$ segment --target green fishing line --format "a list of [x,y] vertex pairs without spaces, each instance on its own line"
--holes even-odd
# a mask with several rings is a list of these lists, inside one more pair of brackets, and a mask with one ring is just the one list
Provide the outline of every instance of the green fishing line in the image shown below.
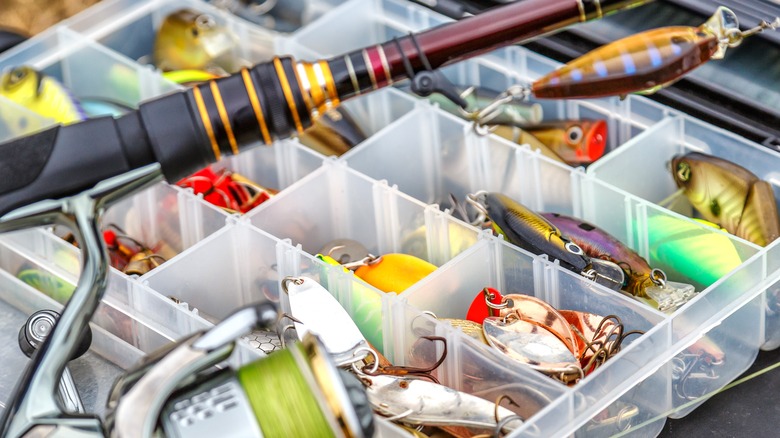
[[[264,359],[256,361],[243,367],[238,371],[237,376],[248,398],[264,436],[268,438],[298,436],[336,438],[318,404],[314,395],[290,350],[281,350],[270,355]],[[298,345],[289,348],[302,348]]]

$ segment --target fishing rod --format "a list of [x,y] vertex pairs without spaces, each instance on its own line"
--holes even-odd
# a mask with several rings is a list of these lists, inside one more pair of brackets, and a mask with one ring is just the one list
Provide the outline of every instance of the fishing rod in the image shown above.
[[257,143],[258,139],[267,144],[301,133],[322,113],[348,99],[385,87],[401,80],[412,79],[414,90],[423,95],[440,92],[463,106],[464,102],[436,69],[508,45],[543,35],[570,25],[603,17],[620,9],[644,4],[648,0],[524,0],[500,7],[486,13],[324,60],[301,62],[287,56],[278,57],[227,77],[206,82],[187,90],[160,97],[140,105],[139,109],[117,118],[103,117],[64,126],[57,126],[31,135],[0,144],[0,218],[15,209],[47,199],[59,199],[82,192],[105,180],[154,163],[159,163],[165,180],[176,181],[228,155],[234,155]]
[[[121,397],[148,368],[133,373],[127,387],[119,387],[109,403],[118,416],[108,425],[95,415],[72,415],[64,411],[55,397],[63,371],[106,290],[109,258],[99,223],[103,210],[160,180],[177,181],[221,159],[222,155],[234,155],[261,142],[268,144],[303,132],[319,115],[343,101],[410,78],[417,94],[443,93],[464,107],[465,103],[436,69],[503,46],[536,37],[577,23],[599,18],[620,9],[641,4],[647,0],[523,0],[481,15],[324,60],[302,63],[284,55],[237,73],[143,103],[139,109],[117,118],[104,117],[52,128],[0,144],[0,232],[55,223],[70,227],[81,247],[81,278],[61,316],[18,380],[14,394],[0,420],[0,435],[11,436],[39,433],[49,436],[98,436],[113,435],[118,424],[135,424],[142,417],[153,421],[165,392],[139,391],[155,398],[156,405],[129,402]],[[235,333],[219,329],[219,341],[195,352],[193,358],[205,364],[226,359],[234,345]],[[157,370],[180,375],[177,368],[164,367]]]

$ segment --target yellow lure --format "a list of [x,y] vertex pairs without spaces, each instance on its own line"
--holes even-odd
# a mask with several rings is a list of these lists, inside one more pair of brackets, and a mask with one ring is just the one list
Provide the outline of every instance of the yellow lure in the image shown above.
[[436,266],[422,259],[406,254],[396,254],[384,254],[381,259],[371,264],[365,265],[360,267],[355,271],[355,275],[380,290],[387,292],[393,292],[399,294],[435,270]]
[[[80,104],[61,83],[55,79],[28,66],[21,66],[12,69],[0,76],[0,95],[45,117],[52,119],[61,124],[67,124],[83,120],[87,118]],[[5,121],[10,124],[12,130],[25,130],[25,120],[8,120],[7,115],[3,115]]]

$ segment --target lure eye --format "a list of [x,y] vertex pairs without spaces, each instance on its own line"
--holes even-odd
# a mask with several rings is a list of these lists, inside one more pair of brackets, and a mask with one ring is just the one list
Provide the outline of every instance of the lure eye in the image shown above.
[[193,37],[197,38],[199,35],[199,31],[197,27],[193,27],[191,30],[191,33]]
[[676,171],[678,179],[683,182],[687,182],[690,178],[690,174],[691,170],[690,165],[686,162],[680,162],[677,166],[677,171]]
[[9,76],[9,85],[14,85],[22,81],[27,75],[27,71],[21,68],[17,68],[12,70]]
[[215,20],[209,15],[204,14],[197,17],[195,21],[196,29],[207,31],[213,28],[217,25],[216,24]]
[[573,126],[568,129],[566,133],[567,141],[570,144],[575,145],[581,142],[584,134],[582,128],[579,126]]
[[579,246],[572,242],[567,242],[565,245],[566,250],[571,253],[575,255],[582,255],[583,253],[582,249]]

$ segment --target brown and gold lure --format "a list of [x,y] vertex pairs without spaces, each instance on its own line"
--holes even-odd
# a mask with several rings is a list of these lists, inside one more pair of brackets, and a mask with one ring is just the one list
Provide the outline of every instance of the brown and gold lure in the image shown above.
[[681,189],[696,210],[707,220],[723,227],[730,233],[761,246],[765,246],[780,236],[780,222],[773,191],[770,185],[746,169],[727,160],[697,152],[692,152],[681,156],[675,156],[671,162],[671,168],[675,182]]
[[744,38],[767,29],[773,29],[780,26],[780,17],[771,23],[765,22],[750,30],[740,31],[737,16],[726,7],[719,7],[711,18],[699,27],[681,26],[666,27],[645,31],[598,48],[570,62],[559,69],[539,79],[532,84],[530,92],[537,98],[591,98],[609,96],[625,96],[630,93],[650,94],[679,80],[682,76],[712,59],[723,59],[727,48],[739,45]]

